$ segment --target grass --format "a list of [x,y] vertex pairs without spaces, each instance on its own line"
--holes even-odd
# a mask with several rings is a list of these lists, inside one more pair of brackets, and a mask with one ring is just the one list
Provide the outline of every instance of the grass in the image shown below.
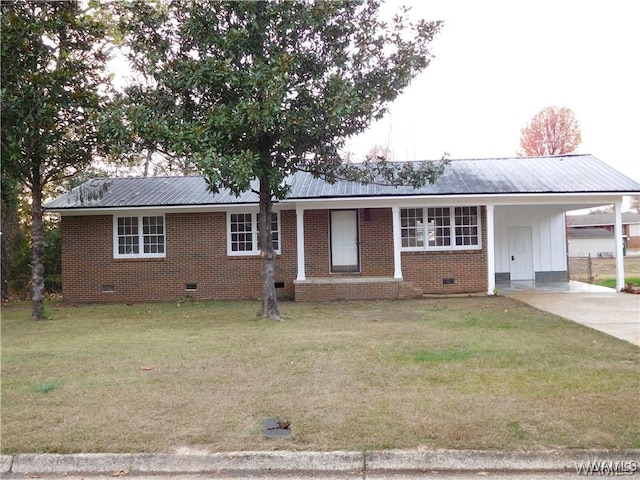
[[[599,279],[594,282],[595,284],[611,288],[616,288],[616,278],[605,278],[603,279]],[[640,286],[640,276],[630,276],[632,277],[627,276],[625,279],[625,285],[630,284],[637,286]]]
[[[256,321],[257,302],[225,302],[67,307],[53,305],[50,320],[32,322],[28,305],[5,307],[2,313],[2,453],[39,452],[159,452],[259,450],[354,450],[400,448],[506,449],[581,448],[640,448],[640,363],[638,347],[503,297],[319,304],[284,303],[285,322]],[[264,439],[261,433],[264,418],[291,420],[291,439]]]

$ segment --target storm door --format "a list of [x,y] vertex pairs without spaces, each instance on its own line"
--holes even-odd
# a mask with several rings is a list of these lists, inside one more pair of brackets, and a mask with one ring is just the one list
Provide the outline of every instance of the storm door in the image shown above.
[[359,260],[358,237],[358,210],[332,210],[330,213],[330,224],[331,272],[359,272],[360,268]]

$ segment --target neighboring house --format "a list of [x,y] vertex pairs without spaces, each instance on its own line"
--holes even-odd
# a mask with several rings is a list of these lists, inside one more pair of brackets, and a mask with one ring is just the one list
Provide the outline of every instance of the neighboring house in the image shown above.
[[[623,195],[640,194],[640,185],[590,155],[569,155],[550,157],[454,160],[435,184],[416,189],[344,182],[331,185],[302,171],[287,179],[291,189],[286,199],[275,203],[272,225],[276,250],[276,286],[281,296],[301,301],[402,298],[421,295],[484,292],[492,294],[497,280],[565,280],[567,269],[565,211],[615,204],[618,212]],[[227,191],[212,195],[201,177],[95,179],[46,204],[47,211],[61,214],[63,296],[66,303],[168,301],[189,295],[196,299],[256,298],[261,295],[261,260],[257,244],[258,197],[250,191],[236,198]]]
[[[613,213],[593,213],[582,215],[567,215],[567,229],[569,257],[585,257],[590,255],[594,257],[608,257],[615,256],[615,244],[614,227],[615,219]],[[623,212],[621,216],[622,232],[622,240],[626,249],[635,249],[640,248],[640,213]]]

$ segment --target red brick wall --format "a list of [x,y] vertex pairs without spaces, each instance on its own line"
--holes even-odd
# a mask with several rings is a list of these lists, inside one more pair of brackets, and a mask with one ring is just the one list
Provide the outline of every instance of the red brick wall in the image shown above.
[[392,213],[390,208],[384,209],[359,209],[359,232],[361,269],[359,273],[331,273],[331,266],[329,234],[330,210],[310,210],[304,212],[305,226],[305,271],[308,278],[335,276],[340,277],[350,276],[393,277],[394,272],[393,255],[393,246]]
[[367,282],[366,277],[362,277],[360,282],[353,282],[344,280],[341,282],[323,282],[317,283],[310,281],[296,282],[295,289],[295,297],[296,301],[308,302],[306,301],[323,302],[341,300],[371,300],[394,299],[400,298],[400,287],[402,282],[390,278],[386,281],[379,281]]
[[[195,299],[220,299],[259,298],[261,294],[261,260],[260,256],[238,257],[227,257],[226,213],[183,213],[166,215],[166,258],[152,259],[113,259],[113,216],[102,216],[62,217],[63,240],[62,245],[62,260],[63,298],[68,303],[172,301],[179,299],[190,293]],[[285,281],[285,287],[277,291],[293,297],[293,281],[296,275],[295,211],[281,212],[282,252],[276,262],[276,282]],[[196,292],[185,292],[185,283],[197,283]],[[103,285],[114,285],[114,292],[103,292]]]
[[[191,295],[196,299],[222,299],[259,298],[261,294],[261,260],[259,256],[241,257],[227,257],[226,213],[178,213],[166,215],[166,259],[113,259],[113,216],[63,216],[62,221],[63,298],[68,303],[172,301]],[[329,210],[305,210],[306,277],[392,277],[394,272],[393,255],[392,212],[388,209],[359,210],[361,272],[356,274],[330,274]],[[486,249],[477,251],[435,252],[402,252],[403,278],[421,289],[426,293],[449,293],[480,292],[486,290]],[[277,292],[294,297],[293,282],[297,275],[296,214],[293,210],[281,211],[281,253],[276,260],[276,281],[286,285]],[[197,283],[197,291],[185,292],[185,283]],[[455,285],[442,285],[442,278],[455,278]],[[103,292],[103,285],[114,285],[114,292]],[[483,228],[483,246],[487,240]]]
[[[485,210],[482,206],[482,242],[483,248],[479,250],[468,250],[425,252],[402,252],[402,268],[404,280],[412,282],[417,287],[422,289],[424,293],[467,293],[484,292],[488,289],[487,275],[486,231]],[[443,285],[443,278],[453,278],[455,283],[451,285]]]

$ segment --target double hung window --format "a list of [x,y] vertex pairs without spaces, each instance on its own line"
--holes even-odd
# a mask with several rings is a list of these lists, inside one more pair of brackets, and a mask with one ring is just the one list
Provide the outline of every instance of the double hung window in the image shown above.
[[166,253],[165,246],[165,219],[164,215],[155,215],[151,216],[114,216],[114,258],[122,258],[165,257]]
[[[259,239],[259,232],[258,228],[259,214],[251,212],[244,212],[240,213],[227,213],[228,247],[228,255],[257,255],[261,252],[258,245]],[[273,246],[276,253],[280,254],[280,221],[278,212],[273,212],[271,219],[271,228],[273,240]]]

